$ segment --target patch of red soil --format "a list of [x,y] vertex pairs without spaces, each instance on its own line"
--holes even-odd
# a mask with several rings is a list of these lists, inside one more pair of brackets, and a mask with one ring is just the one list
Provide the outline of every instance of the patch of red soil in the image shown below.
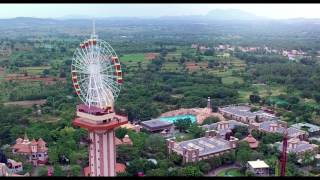
[[150,60],[152,60],[156,58],[159,54],[160,53],[149,53],[145,54],[145,59]]

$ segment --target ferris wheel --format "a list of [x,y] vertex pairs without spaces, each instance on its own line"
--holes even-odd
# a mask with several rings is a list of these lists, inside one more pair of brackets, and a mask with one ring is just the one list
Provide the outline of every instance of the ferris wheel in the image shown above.
[[120,63],[116,53],[109,43],[99,39],[98,39],[93,30],[93,35],[91,35],[91,38],[81,43],[79,47],[75,50],[74,55],[72,60],[72,64],[71,68],[73,85],[76,91],[76,93],[84,104],[90,107],[93,106],[105,109],[113,107],[115,99],[119,96],[122,82],[123,84],[122,73]]

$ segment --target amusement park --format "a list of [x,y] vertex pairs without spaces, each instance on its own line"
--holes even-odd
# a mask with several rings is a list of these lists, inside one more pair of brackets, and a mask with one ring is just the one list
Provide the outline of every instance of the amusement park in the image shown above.
[[[11,34],[19,34],[20,41],[0,36],[0,72],[0,113],[4,115],[0,119],[0,172],[0,176],[59,176],[112,177],[193,176],[216,177],[249,177],[320,176],[320,96],[317,91],[320,62],[316,45],[310,43],[305,47],[298,43],[294,47],[282,28],[290,29],[290,23],[269,27],[275,32],[281,32],[276,37],[242,25],[252,20],[245,20],[238,24],[232,20],[224,21],[215,19],[225,11],[216,11],[203,16],[182,20],[176,17],[153,19],[105,19],[101,18],[83,19],[63,19],[57,20],[17,19],[12,22],[16,29],[0,29]],[[257,33],[262,33],[265,40],[253,38],[252,42],[244,39],[251,37],[255,37]],[[278,36],[284,37],[284,42],[277,42]],[[267,27],[267,24],[259,24],[259,28]],[[243,12],[228,12],[232,15]],[[230,26],[238,27],[234,31]],[[22,27],[28,29],[24,33]],[[309,34],[305,33],[301,38]]]

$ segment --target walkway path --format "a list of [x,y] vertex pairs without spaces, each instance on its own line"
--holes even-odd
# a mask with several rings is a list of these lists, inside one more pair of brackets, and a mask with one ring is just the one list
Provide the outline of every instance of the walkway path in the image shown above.
[[226,169],[235,168],[240,168],[240,166],[235,164],[231,164],[233,165],[227,165],[221,166],[215,169],[213,169],[205,176],[217,176],[219,172],[220,172]]

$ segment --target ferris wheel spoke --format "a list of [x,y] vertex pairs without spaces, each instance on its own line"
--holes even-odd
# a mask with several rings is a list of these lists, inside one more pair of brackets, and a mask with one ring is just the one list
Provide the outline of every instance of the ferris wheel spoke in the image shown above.
[[92,92],[91,83],[91,78],[93,77],[89,77],[88,90],[86,96],[87,103],[88,103],[90,107],[91,101],[91,97],[90,97]]
[[90,78],[86,77],[81,79],[77,82],[79,83],[83,83],[81,82],[88,80]]
[[116,90],[117,88],[112,85],[113,84],[108,81],[109,80],[104,79],[103,82],[104,80],[104,85],[108,87],[106,88],[109,89],[113,92],[112,93],[116,94]]
[[88,74],[87,70],[82,67],[79,66],[75,64],[72,65],[77,68],[76,71],[79,72],[86,74]]
[[107,51],[103,49],[101,53],[104,55],[105,59],[107,59],[110,64],[112,62],[110,61],[112,56],[114,55],[108,50]]
[[107,93],[104,89],[103,85],[102,84],[102,89],[101,94],[105,102],[105,104],[112,105],[113,97],[113,96]]
[[85,59],[85,54],[83,54],[83,50],[77,49],[78,53],[77,56],[78,54],[79,60],[81,59],[84,64],[87,65],[88,65],[88,62],[86,58]]
[[88,65],[85,60],[81,57],[77,55],[76,56],[74,59],[74,63],[75,63],[82,67],[87,67]]
[[118,76],[110,75],[103,74],[102,76],[103,76],[109,79],[112,78],[116,79],[117,77]]
[[111,70],[113,66],[111,65],[110,65],[105,68],[101,70],[100,69],[100,73],[104,73],[102,72],[109,70],[110,68]]
[[[95,79],[93,79],[95,88],[95,93],[96,91],[97,97],[95,97],[99,99],[99,102],[101,102],[101,99],[103,98],[100,97],[99,88],[97,85],[97,83]],[[100,104],[100,105],[101,105],[102,104]]]
[[91,63],[96,63],[93,58],[93,51],[91,47],[92,46],[88,47],[90,46],[86,47],[86,49],[88,53],[87,52],[88,58],[89,58]]
[[86,52],[86,57],[89,63],[90,64],[94,63],[92,58],[91,57],[91,52],[86,48],[88,47],[85,48],[87,53]]
[[83,91],[81,92],[83,92],[82,96],[85,97],[87,97],[88,89],[88,83],[86,80],[85,82],[80,84],[80,90],[82,87]]
[[83,62],[87,65],[89,65],[89,62],[87,58],[86,59],[86,54],[83,49],[84,48],[80,48],[79,50],[78,48],[78,54],[81,58]]
[[[107,87],[107,89],[104,83],[106,82],[102,81],[101,82],[101,86],[105,88],[103,88],[104,93],[108,96],[110,101],[112,101],[114,100],[114,95],[112,91],[113,90],[108,89],[111,87]],[[113,102],[109,102],[111,103]]]
[[87,92],[88,90],[88,88],[83,86],[86,86],[81,84],[80,85],[80,93],[82,94],[79,95],[81,98],[83,102],[87,103],[87,99],[85,95],[85,94],[89,93]]
[[78,51],[77,55],[76,53],[74,59],[77,63],[82,64],[85,68],[88,64],[88,63],[84,56],[81,54],[79,50]]
[[102,79],[106,82],[105,83],[110,89],[114,94],[118,94],[116,93],[120,91],[117,87],[114,82],[110,81],[107,79]]
[[85,59],[86,59],[89,65],[90,63],[91,65],[92,61],[89,56],[89,51],[88,53],[87,47],[86,47],[82,49],[85,55]]
[[[114,96],[112,95],[112,91],[111,93],[108,89],[106,89],[103,83],[103,81],[101,77],[102,76],[99,76],[100,86],[102,91],[104,95],[103,97],[105,98],[106,103],[110,104],[110,106],[113,100],[114,100]],[[108,93],[106,92],[107,90],[108,92]]]
[[108,56],[112,56],[115,54],[113,53],[109,50],[109,48],[104,46],[103,48],[99,48],[101,49],[101,53],[102,53]]
[[87,66],[77,61],[76,60],[73,64],[73,66],[74,66],[79,69],[83,71],[87,71]]
[[[107,100],[108,104],[112,105],[113,100],[114,102],[114,97],[112,93],[113,92],[111,92],[107,89],[108,90],[103,90],[103,94],[104,93],[107,98],[108,96]],[[103,84],[102,86],[104,87]]]
[[113,56],[117,56],[114,50],[109,43],[105,42],[101,42],[101,43],[105,48],[106,49],[111,53],[109,54],[115,55]]
[[98,55],[100,51],[99,50],[97,47],[98,46],[92,46],[92,50],[97,53],[94,54],[97,55]]
[[103,84],[103,85],[108,92],[108,93],[111,97],[113,101],[114,99],[114,97],[117,96],[117,93],[111,88],[110,87],[108,84]]

